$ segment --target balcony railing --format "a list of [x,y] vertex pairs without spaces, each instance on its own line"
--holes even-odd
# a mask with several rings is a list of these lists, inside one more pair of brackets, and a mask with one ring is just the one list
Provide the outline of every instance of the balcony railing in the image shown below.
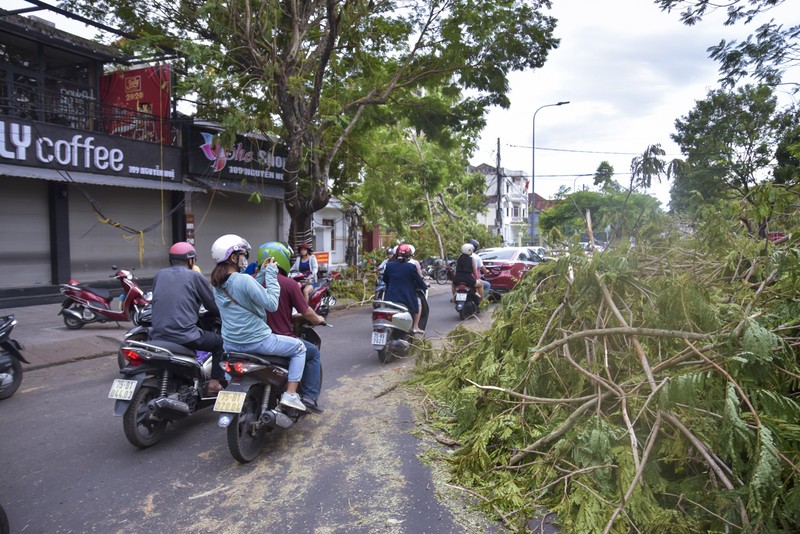
[[115,106],[101,102],[91,96],[73,91],[47,91],[27,85],[15,84],[10,86],[0,83],[0,115],[60,125],[81,130],[108,134],[141,141],[177,145],[177,128],[174,128],[171,120],[148,113]]

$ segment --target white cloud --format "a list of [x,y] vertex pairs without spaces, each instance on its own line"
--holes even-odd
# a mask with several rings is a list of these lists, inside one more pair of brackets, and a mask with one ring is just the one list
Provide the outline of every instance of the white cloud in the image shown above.
[[[678,13],[663,13],[651,0],[560,0],[549,13],[558,19],[555,35],[561,39],[560,47],[551,52],[544,67],[533,72],[511,74],[511,106],[509,110],[493,109],[472,162],[496,164],[498,138],[500,138],[501,166],[530,173],[532,165],[531,137],[533,114],[540,106],[570,100],[570,105],[542,109],[536,116],[535,191],[549,198],[562,186],[591,186],[591,177],[582,178],[577,175],[593,173],[602,160],[614,165],[617,181],[627,185],[631,159],[650,145],[660,143],[670,158],[680,156],[679,149],[670,139],[676,119],[685,115],[712,89],[718,88],[718,64],[709,58],[707,49],[723,40],[744,39],[758,25],[774,17],[786,26],[797,24],[798,14],[784,9],[747,26],[724,27],[720,13],[691,28],[681,24]],[[651,192],[666,207],[669,200],[669,184],[655,186]]]

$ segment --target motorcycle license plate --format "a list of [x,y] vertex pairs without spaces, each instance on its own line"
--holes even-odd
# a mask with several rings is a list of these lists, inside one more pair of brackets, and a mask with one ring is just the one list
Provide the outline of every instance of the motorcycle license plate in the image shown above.
[[238,392],[220,391],[217,396],[213,411],[232,413],[241,413],[246,396],[246,392]]
[[112,387],[109,393],[108,398],[120,400],[131,400],[134,394],[138,382],[134,380],[115,379],[112,385]]
[[387,332],[372,332],[372,345],[385,345],[387,340]]
[[467,299],[467,293],[456,293],[455,297],[455,301],[458,302],[465,302]]

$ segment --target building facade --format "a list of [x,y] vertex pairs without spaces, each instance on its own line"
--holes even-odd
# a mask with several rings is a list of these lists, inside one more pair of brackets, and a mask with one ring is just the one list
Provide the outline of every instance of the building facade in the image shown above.
[[521,171],[513,171],[502,167],[498,168],[487,164],[482,164],[476,167],[470,167],[470,172],[477,172],[484,175],[486,184],[485,192],[487,211],[478,215],[478,221],[495,235],[499,235],[506,246],[518,246],[530,244],[530,212],[529,175]]
[[[132,269],[145,287],[159,269],[167,266],[167,248],[178,239],[194,242],[202,271],[208,275],[212,267],[210,248],[217,236],[237,233],[254,245],[288,236],[289,219],[283,203],[282,148],[274,139],[251,137],[238,139],[234,147],[220,148],[213,143],[214,127],[177,114],[171,96],[172,75],[166,65],[134,68],[117,50],[62,31],[45,22],[0,11],[0,273],[0,308],[58,300],[58,284],[73,280],[113,288],[112,267]],[[346,230],[341,212],[335,203],[315,215],[316,250],[331,247],[335,263],[344,259]]]

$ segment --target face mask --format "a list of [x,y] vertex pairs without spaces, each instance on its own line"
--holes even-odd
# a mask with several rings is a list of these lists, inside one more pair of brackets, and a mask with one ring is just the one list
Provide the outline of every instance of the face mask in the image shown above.
[[248,265],[248,261],[247,258],[243,258],[245,259],[239,264],[239,272],[241,273],[245,273],[247,269]]

